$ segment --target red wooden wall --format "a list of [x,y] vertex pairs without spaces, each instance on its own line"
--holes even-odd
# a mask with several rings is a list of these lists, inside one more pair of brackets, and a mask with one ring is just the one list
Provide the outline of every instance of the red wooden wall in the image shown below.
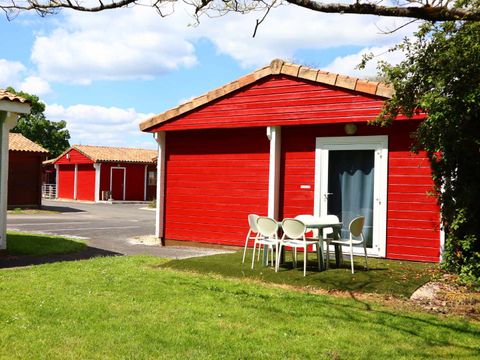
[[79,164],[77,171],[77,200],[91,201],[95,201],[95,169],[92,164]]
[[375,118],[381,110],[384,99],[377,96],[360,94],[356,92],[324,85],[286,76],[279,76],[266,78],[187,114],[177,119],[161,124],[152,130],[177,130],[210,128],[214,127],[223,128],[259,126],[309,124],[319,124],[336,123],[352,121],[367,121]]
[[[55,161],[55,164],[59,164],[57,165],[64,164],[93,164],[93,161],[89,158],[85,156],[81,153],[74,149],[72,149],[62,156],[62,157]],[[69,157],[68,159],[67,157],[67,153]]]
[[[386,254],[387,258],[403,259],[425,261],[438,261],[440,252],[439,210],[435,198],[429,195],[433,187],[429,164],[425,154],[413,155],[410,151],[410,134],[415,128],[415,122],[402,121],[398,122],[387,128],[375,127],[359,123],[357,135],[389,135],[389,149],[387,224]],[[282,128],[282,152],[281,217],[293,217],[302,213],[312,213],[314,204],[315,141],[315,137],[332,136],[346,136],[342,125],[332,125],[330,126],[308,126],[288,127]],[[310,185],[310,189],[300,189],[301,185]]]
[[391,136],[389,146],[390,150],[389,161],[388,192],[387,232],[387,256],[391,258],[424,261],[438,261],[440,253],[439,239],[440,235],[440,222],[439,207],[434,197],[428,194],[433,193],[433,181],[431,175],[430,165],[425,153],[413,154],[408,150],[409,139],[405,134],[396,133]]
[[8,186],[8,208],[23,207],[41,207],[41,195],[42,173],[42,161],[46,159],[46,154],[20,151],[9,151],[9,163]]
[[[93,166],[93,161],[73,148],[55,162],[59,170],[58,176],[57,193],[58,198],[67,199],[74,199],[74,189],[75,165],[78,164],[77,177],[77,200],[94,201],[95,170]],[[67,159],[67,154],[69,155]]]
[[58,198],[67,199],[74,199],[74,183],[75,165],[60,165],[58,168],[58,175],[57,194]]
[[[144,201],[145,177],[145,164],[117,163],[101,163],[100,195],[102,191],[110,191],[110,185],[111,167],[126,167],[126,183],[125,200],[132,201]],[[113,199],[116,200],[123,200],[121,199]]]
[[144,200],[145,182],[145,164],[127,164],[126,187],[126,200]]
[[242,129],[208,130],[197,132],[188,131],[167,133],[166,140],[166,162],[165,239],[201,241],[221,244],[242,245],[248,228],[247,215],[251,213],[266,214],[268,203],[268,180],[269,144],[265,128],[256,128],[252,129]]

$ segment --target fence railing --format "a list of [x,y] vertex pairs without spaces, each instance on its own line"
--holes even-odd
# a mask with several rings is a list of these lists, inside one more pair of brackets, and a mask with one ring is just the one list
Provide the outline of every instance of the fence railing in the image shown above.
[[56,184],[43,184],[42,187],[42,198],[51,199],[55,199],[56,197]]

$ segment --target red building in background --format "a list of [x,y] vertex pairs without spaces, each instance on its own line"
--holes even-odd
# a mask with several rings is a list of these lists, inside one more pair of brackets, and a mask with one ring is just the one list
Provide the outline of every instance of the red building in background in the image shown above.
[[41,146],[28,139],[19,133],[9,133],[9,163],[8,186],[8,207],[11,208],[21,207],[26,208],[37,208],[41,207],[42,164],[49,152]]
[[113,200],[138,201],[152,200],[155,196],[156,186],[156,168],[154,158],[157,152],[153,150],[98,146],[74,145],[57,158],[53,163],[56,171],[57,198],[88,201]]

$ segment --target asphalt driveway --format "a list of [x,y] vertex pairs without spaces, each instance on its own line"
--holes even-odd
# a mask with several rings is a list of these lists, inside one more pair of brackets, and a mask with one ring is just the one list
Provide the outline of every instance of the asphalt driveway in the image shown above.
[[44,209],[59,212],[51,214],[7,214],[7,229],[25,232],[40,233],[84,239],[90,248],[94,248],[105,252],[125,255],[146,254],[169,258],[183,258],[208,255],[232,251],[227,249],[201,246],[184,246],[179,244],[163,246],[157,245],[149,246],[137,243],[134,238],[144,236],[153,235],[155,230],[155,210],[145,209],[145,205],[137,204],[106,204],[69,202],[50,200],[43,200]]

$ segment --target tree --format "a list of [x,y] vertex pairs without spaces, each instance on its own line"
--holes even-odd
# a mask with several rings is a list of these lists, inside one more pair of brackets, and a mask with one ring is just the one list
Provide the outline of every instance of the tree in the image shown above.
[[382,69],[385,76],[395,89],[395,93],[391,101],[387,103],[382,114],[378,120],[383,125],[389,124],[400,112],[410,116],[420,109],[428,113],[427,119],[420,124],[415,136],[417,149],[425,150],[431,162],[436,193],[441,209],[442,221],[446,235],[445,250],[443,256],[443,265],[447,270],[459,273],[465,282],[480,285],[480,123],[480,23],[468,22],[445,22],[436,24],[428,23],[422,25],[413,40],[406,40],[395,48],[404,52],[406,59],[397,66],[383,64]]
[[54,122],[47,119],[44,114],[45,108],[45,104],[41,102],[37,96],[22,92],[18,92],[10,86],[7,91],[14,93],[30,101],[31,105],[31,113],[20,116],[17,125],[13,128],[11,132],[20,133],[29,139],[42,146],[50,152],[50,157],[54,158],[70,147],[69,141],[70,137],[69,131],[66,128],[66,122],[64,121]]
[[[463,6],[463,0],[407,0],[408,7],[398,1],[394,1],[392,5],[381,5],[381,1],[377,2],[357,0],[351,3],[336,3],[327,1],[303,0],[204,0],[182,0],[188,4],[193,5],[196,16],[206,13],[217,13],[222,14],[232,11],[242,13],[259,10],[267,14],[271,8],[287,3],[306,8],[316,12],[390,16],[395,17],[401,17],[434,21],[455,21],[459,20],[480,21],[480,11],[476,8]],[[72,0],[0,0],[0,7],[6,14],[8,18],[14,16],[20,11],[35,11],[42,16],[55,13],[66,8],[86,12],[97,12],[112,9],[140,5],[153,7],[163,16],[167,7],[180,0],[154,0],[149,2],[140,0],[113,0],[109,1],[97,0],[90,1]]]

